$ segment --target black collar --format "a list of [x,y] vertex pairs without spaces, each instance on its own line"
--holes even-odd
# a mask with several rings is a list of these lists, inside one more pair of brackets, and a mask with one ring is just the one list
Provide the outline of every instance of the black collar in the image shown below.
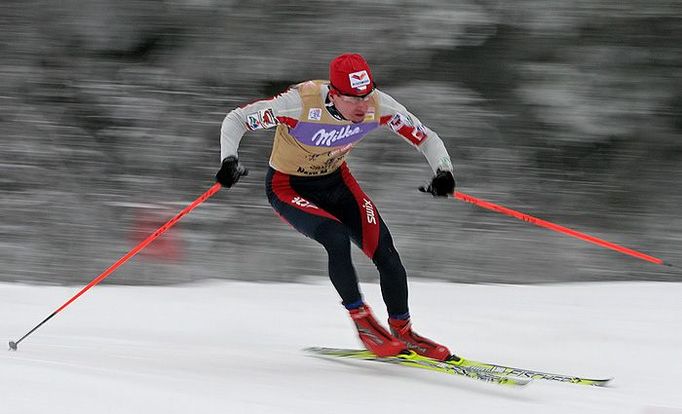
[[342,121],[347,121],[338,110],[331,101],[330,97],[328,92],[325,99],[325,107],[331,116],[336,119]]

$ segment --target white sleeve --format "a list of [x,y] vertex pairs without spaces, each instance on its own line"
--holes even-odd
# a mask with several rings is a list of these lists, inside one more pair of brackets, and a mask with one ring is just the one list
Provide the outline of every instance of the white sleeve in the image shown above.
[[449,155],[442,140],[436,132],[423,125],[416,116],[411,113],[402,105],[389,95],[381,91],[377,91],[380,101],[380,105],[382,114],[381,119],[381,124],[385,125],[412,145],[424,155],[428,162],[434,173],[438,170],[453,171],[453,166]]
[[257,101],[242,107],[234,109],[227,114],[222,123],[220,140],[221,146],[221,161],[230,156],[237,156],[240,142],[244,134],[248,131],[271,128],[279,124],[283,118],[298,118],[302,107],[302,101],[298,89],[294,87],[272,98]]

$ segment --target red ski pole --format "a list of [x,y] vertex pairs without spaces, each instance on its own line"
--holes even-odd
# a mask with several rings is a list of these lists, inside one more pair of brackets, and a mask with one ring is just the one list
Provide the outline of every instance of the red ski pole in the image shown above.
[[473,204],[486,209],[510,216],[526,222],[571,236],[630,256],[653,263],[673,267],[673,265],[665,262],[661,258],[654,257],[638,251],[588,235],[569,228],[546,221],[493,203],[459,192],[455,192],[454,197],[465,202]]
[[216,183],[188,206],[150,235],[98,276],[61,306],[17,341],[9,341],[10,350],[16,351],[18,344],[82,295],[91,288],[98,284],[131,258],[164,233],[200,204],[207,200],[221,189],[221,184]]

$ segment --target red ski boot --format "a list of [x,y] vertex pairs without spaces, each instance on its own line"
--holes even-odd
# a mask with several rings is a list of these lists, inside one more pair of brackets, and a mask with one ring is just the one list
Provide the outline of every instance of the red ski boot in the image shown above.
[[350,315],[356,326],[360,339],[367,349],[378,356],[383,357],[396,355],[405,350],[406,346],[392,335],[376,321],[370,309],[367,305],[363,305],[358,308],[349,310]]
[[410,319],[405,320],[389,318],[388,322],[392,333],[399,340],[406,344],[408,349],[413,351],[420,355],[443,361],[450,358],[451,354],[448,348],[429,339],[423,337],[412,331]]

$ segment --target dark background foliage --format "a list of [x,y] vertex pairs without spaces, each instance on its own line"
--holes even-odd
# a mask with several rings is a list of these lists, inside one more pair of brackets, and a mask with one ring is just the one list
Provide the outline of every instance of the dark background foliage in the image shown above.
[[[380,88],[397,98],[443,138],[454,160],[459,190],[679,263],[682,247],[682,5],[675,2],[526,0],[511,2],[461,0],[453,1],[311,2],[186,0],[170,1],[10,1],[0,4],[0,213],[0,280],[76,284],[89,281],[211,185],[219,160],[219,128],[225,113],[238,105],[277,93],[293,82],[326,77],[328,60],[342,51],[362,52],[371,64]],[[367,138],[350,157],[351,168],[390,226],[410,275],[459,281],[516,283],[595,280],[680,280],[674,272],[452,200],[435,200],[416,191],[431,175],[424,158],[392,134],[384,130]],[[107,282],[138,284],[175,283],[214,277],[285,281],[327,276],[324,250],[278,221],[264,198],[263,181],[273,133],[260,131],[244,137],[239,157],[253,172],[233,190],[221,192],[182,221],[173,231],[117,272]],[[357,268],[364,281],[377,278],[370,262],[357,253]]]

